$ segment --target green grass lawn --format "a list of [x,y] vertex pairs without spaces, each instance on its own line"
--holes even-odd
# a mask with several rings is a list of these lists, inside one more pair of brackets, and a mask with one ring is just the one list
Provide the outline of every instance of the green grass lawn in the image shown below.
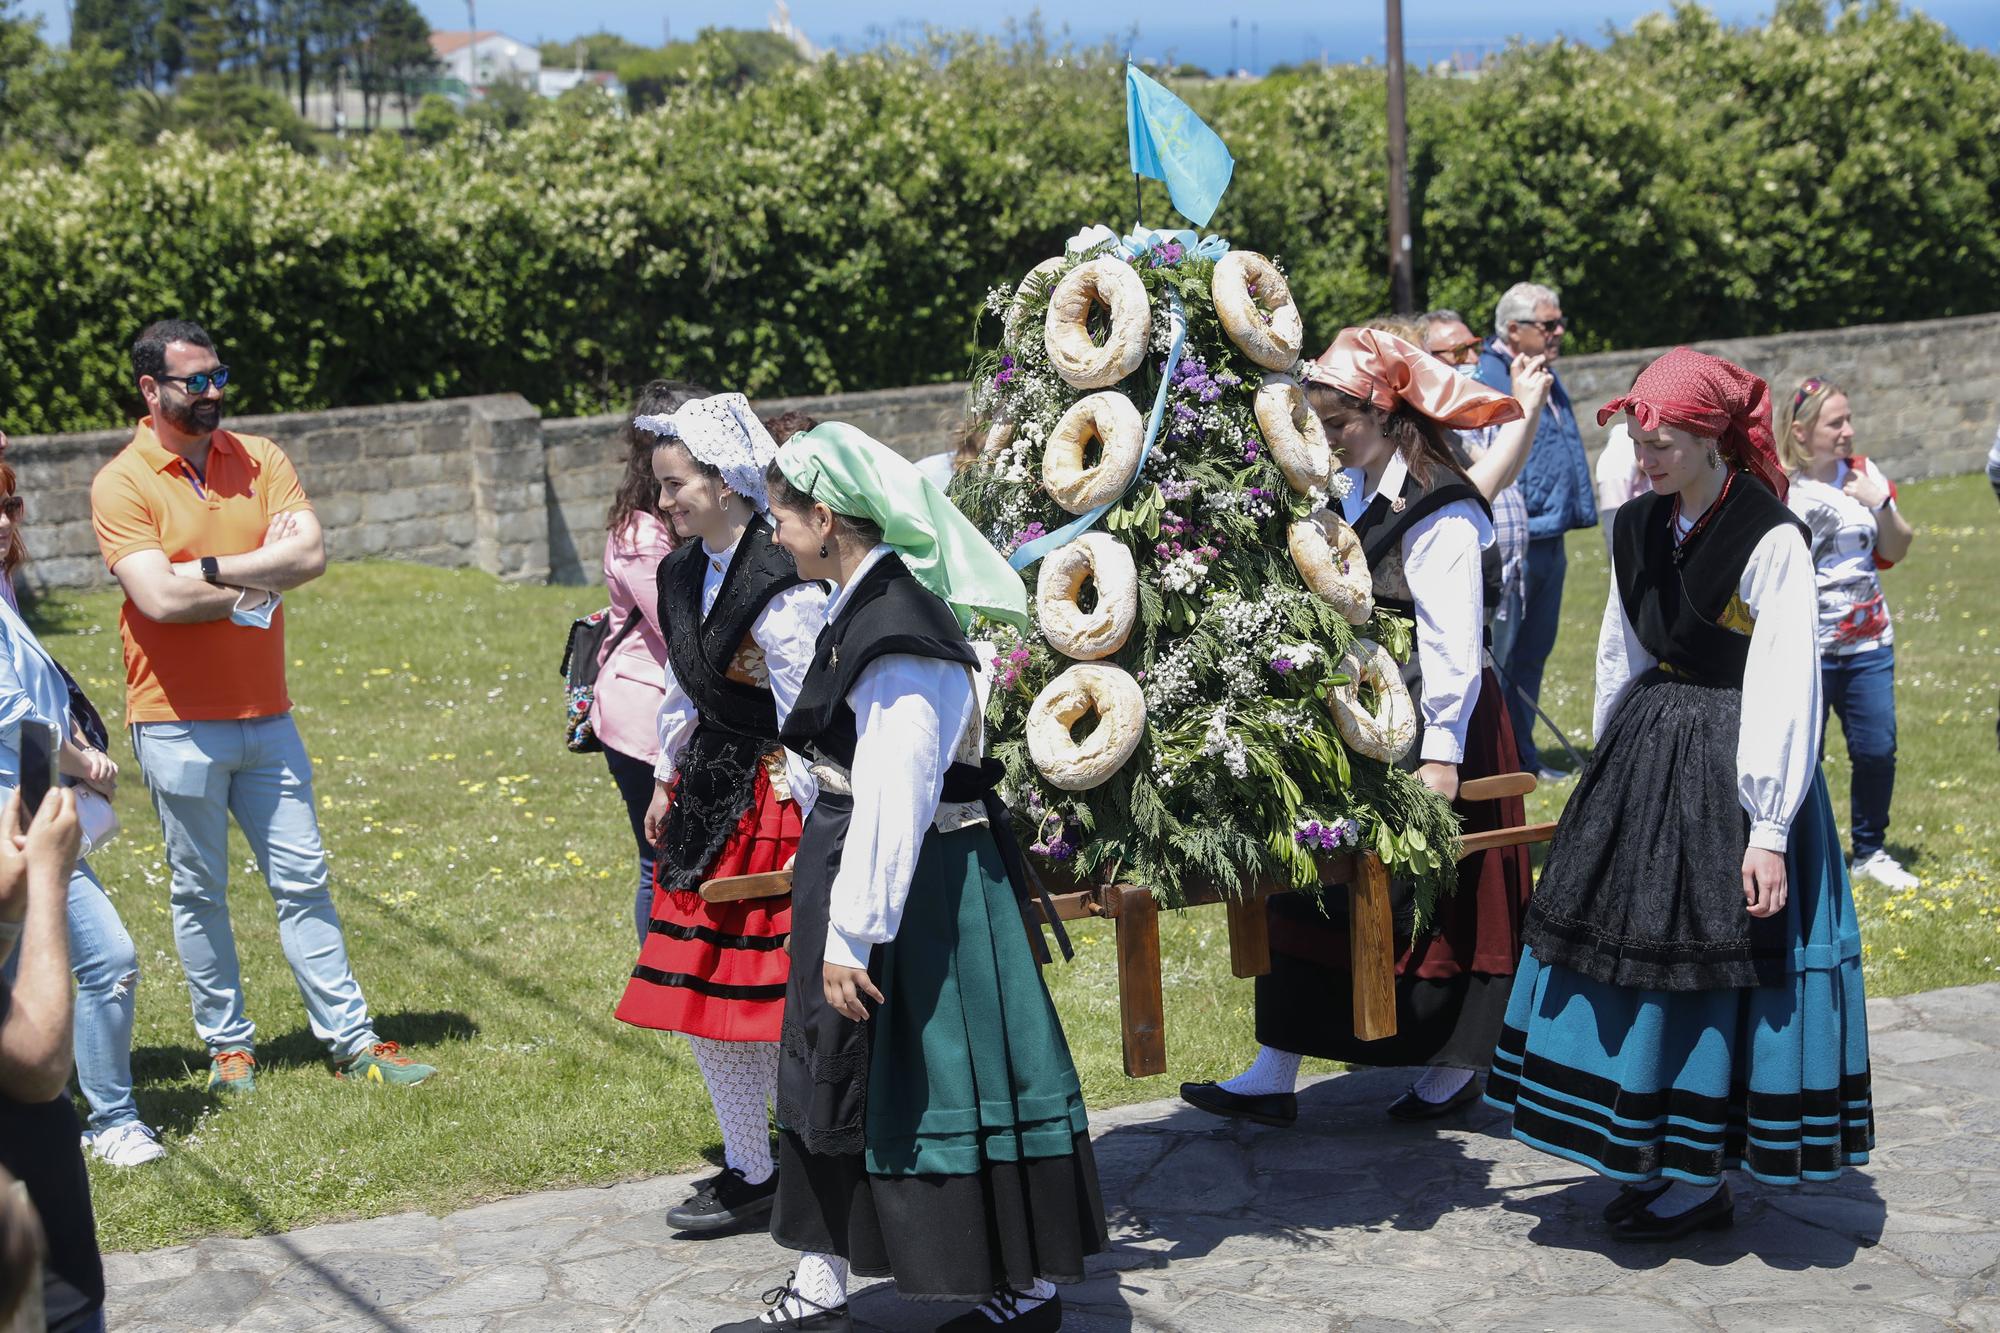
[[[610,1016],[631,960],[632,849],[624,813],[599,757],[570,756],[560,747],[557,659],[567,618],[602,603],[598,589],[505,587],[481,575],[388,564],[353,564],[288,598],[292,693],[317,772],[322,819],[352,953],[382,1034],[444,1070],[430,1085],[404,1093],[332,1080],[279,952],[271,902],[237,834],[233,910],[262,1068],[255,1096],[223,1107],[205,1093],[206,1058],[194,1034],[171,938],[160,834],[121,733],[113,743],[128,778],[118,800],[125,831],[94,862],[137,943],[142,968],[135,1056],[139,1105],[171,1150],[164,1163],[127,1172],[92,1167],[103,1245],[138,1249],[209,1233],[246,1233],[413,1208],[441,1210],[484,1197],[685,1169],[717,1154],[717,1134],[693,1063],[680,1040],[623,1026]],[[2000,978],[2000,864],[1995,835],[1995,597],[2000,588],[1999,516],[1981,477],[1908,487],[1903,506],[1920,527],[1917,549],[1887,580],[1899,639],[1903,763],[1891,846],[1927,880],[1916,894],[1861,893],[1871,989],[1880,994]],[[1230,978],[1222,914],[1211,907],[1164,920],[1170,1074],[1136,1082],[1120,1072],[1114,960],[1106,927],[1079,928],[1077,961],[1049,973],[1093,1106],[1171,1095],[1178,1081],[1233,1073],[1252,1048],[1249,983]],[[1550,711],[1578,738],[1588,735],[1590,663],[1607,574],[1600,536],[1574,535],[1562,641],[1550,675]],[[119,654],[114,594],[48,598],[36,611],[49,648],[82,678],[118,732]],[[1837,737],[1828,772],[1844,818],[1845,764]],[[1530,813],[1553,818],[1567,790],[1535,795]]]

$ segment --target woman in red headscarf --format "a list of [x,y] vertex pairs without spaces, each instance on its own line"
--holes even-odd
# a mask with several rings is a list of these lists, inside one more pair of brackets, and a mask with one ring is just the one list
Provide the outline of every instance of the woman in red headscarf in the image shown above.
[[[1518,754],[1502,693],[1485,663],[1484,625],[1488,605],[1497,599],[1501,565],[1488,507],[1448,441],[1448,432],[1517,419],[1524,414],[1517,400],[1465,377],[1405,340],[1378,329],[1347,329],[1307,371],[1308,394],[1345,466],[1342,512],[1363,543],[1377,603],[1414,620],[1416,648],[1403,673],[1417,707],[1419,732],[1403,762],[1432,790],[1454,801],[1461,781],[1519,770]],[[1203,1110],[1286,1124],[1297,1114],[1293,1089],[1303,1054],[1369,1065],[1427,1067],[1388,1111],[1399,1119],[1432,1119],[1476,1097],[1475,1071],[1487,1065],[1507,1001],[1532,874],[1526,850],[1518,847],[1474,853],[1460,862],[1457,892],[1439,903],[1433,930],[1419,937],[1412,930],[1409,885],[1394,887],[1399,941],[1396,1036],[1371,1042],[1354,1037],[1347,928],[1342,908],[1290,894],[1270,899],[1272,970],[1255,984],[1259,1056],[1247,1072],[1226,1082],[1183,1085],[1182,1097]],[[1522,823],[1522,801],[1517,798],[1456,804],[1467,832]]]
[[1732,1223],[1734,1206],[1722,1172],[1736,1167],[1771,1185],[1830,1179],[1868,1158],[1873,1137],[1859,935],[1818,755],[1821,710],[1814,567],[1773,449],[1765,381],[1721,359],[1681,347],[1656,361],[1598,419],[1624,413],[1653,491],[1619,508],[1613,535],[1614,578],[1597,649],[1596,750],[1564,813],[1527,917],[1524,948],[1486,1098],[1511,1116],[1514,1137],[1626,1184],[1604,1213],[1620,1239],[1663,1240]]

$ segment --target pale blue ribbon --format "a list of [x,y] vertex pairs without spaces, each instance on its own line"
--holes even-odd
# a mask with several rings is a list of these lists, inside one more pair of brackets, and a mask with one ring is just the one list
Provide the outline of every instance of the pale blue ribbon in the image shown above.
[[[1183,307],[1177,292],[1169,287],[1170,317],[1173,333],[1170,349],[1148,425],[1147,432],[1133,480],[1137,482],[1152,451],[1164,417],[1169,391],[1184,348],[1186,325]],[[1056,530],[1022,545],[1008,557],[1008,564],[1017,571],[1023,570],[1049,553],[1091,529],[1112,508],[1124,498],[1122,494],[1096,507]]]
[[1217,261],[1230,250],[1229,241],[1217,235],[1198,236],[1193,230],[1158,230],[1140,226],[1122,239],[1108,226],[1098,224],[1084,229],[1066,243],[1064,252],[1071,256],[1080,256],[1101,245],[1112,244],[1115,253],[1129,260],[1140,259],[1165,242],[1177,242],[1182,246],[1185,256]]

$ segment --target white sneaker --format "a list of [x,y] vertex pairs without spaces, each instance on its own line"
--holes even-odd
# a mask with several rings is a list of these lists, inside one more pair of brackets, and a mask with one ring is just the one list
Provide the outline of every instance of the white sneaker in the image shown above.
[[112,1166],[127,1167],[142,1165],[163,1158],[167,1152],[157,1140],[155,1131],[140,1121],[124,1123],[105,1130],[86,1135],[84,1141],[97,1156]]
[[1877,850],[1865,859],[1856,859],[1850,865],[1850,878],[1856,880],[1865,878],[1889,888],[1899,890],[1917,887],[1921,879],[1906,869],[1884,850]]

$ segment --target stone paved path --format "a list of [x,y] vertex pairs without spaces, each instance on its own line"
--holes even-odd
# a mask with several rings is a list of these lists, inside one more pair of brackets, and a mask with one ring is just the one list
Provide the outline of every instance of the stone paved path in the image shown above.
[[[1291,1132],[1227,1124],[1165,1101],[1092,1116],[1105,1194],[1113,1209],[1115,1247],[1067,1297],[1069,1330],[1154,1329],[1218,1333],[1431,1328],[1677,1330],[2000,1330],[2000,984],[1877,1001],[1870,1009],[1880,1143],[1873,1164],[1833,1185],[1781,1190],[1739,1186],[1736,1229],[1647,1249],[1605,1239],[1595,1215],[1612,1191],[1603,1181],[1493,1134],[1490,1110],[1440,1132],[1396,1125],[1379,1112],[1402,1083],[1392,1070],[1323,1079],[1301,1093],[1302,1120]],[[412,1214],[107,1258],[114,1331],[416,1329],[445,1333],[527,1330],[702,1330],[757,1309],[757,1293],[785,1276],[788,1256],[762,1235],[705,1241],[674,1240],[658,1215],[686,1192],[686,1177],[511,1198],[442,1217]],[[856,1295],[859,1325],[897,1331],[931,1328],[941,1310],[900,1302],[881,1284]]]

